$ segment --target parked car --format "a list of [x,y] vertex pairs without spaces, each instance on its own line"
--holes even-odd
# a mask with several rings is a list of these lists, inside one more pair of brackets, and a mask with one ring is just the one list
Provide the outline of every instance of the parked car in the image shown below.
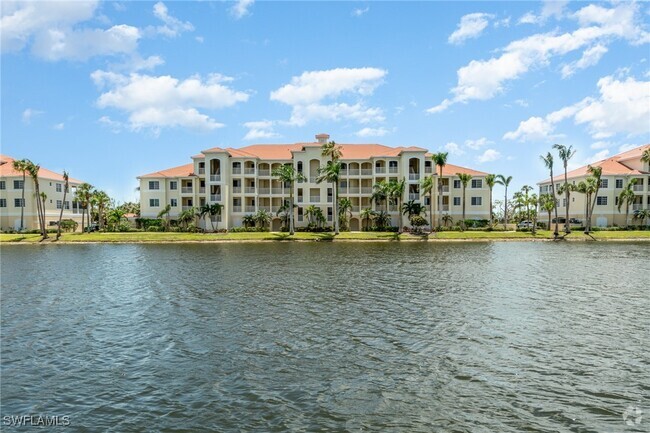
[[86,232],[94,232],[99,230],[99,226],[97,223],[93,223],[83,229]]
[[582,221],[580,219],[574,218],[570,218],[569,221],[570,224],[582,225]]
[[516,226],[520,229],[532,229],[533,227],[533,222],[531,221],[522,221]]

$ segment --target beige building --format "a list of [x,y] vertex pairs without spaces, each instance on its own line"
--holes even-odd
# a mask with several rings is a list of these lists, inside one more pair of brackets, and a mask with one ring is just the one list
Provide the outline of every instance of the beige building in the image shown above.
[[[288,188],[272,176],[272,171],[284,164],[291,164],[306,177],[306,181],[294,184],[295,221],[297,227],[308,225],[304,209],[312,204],[320,208],[330,224],[333,218],[333,192],[331,183],[316,184],[319,169],[329,160],[321,155],[321,145],[329,141],[329,134],[318,134],[315,142],[288,144],[261,144],[238,148],[210,148],[192,157],[192,163],[140,176],[141,217],[154,218],[167,204],[171,205],[170,217],[174,219],[183,210],[211,203],[221,203],[224,207],[218,226],[223,229],[241,226],[243,217],[263,209],[273,214],[271,229],[277,231],[282,225],[277,213],[289,195]],[[415,147],[392,147],[376,144],[342,144],[342,167],[338,196],[350,199],[352,204],[351,231],[360,230],[362,224],[360,213],[365,207],[379,211],[385,208],[371,202],[373,185],[383,180],[406,180],[403,202],[411,200],[428,205],[428,196],[424,198],[420,191],[420,180],[436,170],[426,149]],[[474,176],[466,192],[466,219],[489,219],[489,191],[484,178],[487,173],[447,164],[442,174],[443,190],[442,211],[452,216],[455,222],[462,217],[462,188],[456,173],[467,173]],[[398,212],[395,205],[389,208],[393,225],[408,225],[407,218]]]
[[[23,185],[23,174],[13,169],[14,158],[4,155],[0,155],[0,230],[19,230],[21,225],[21,204],[24,204],[24,230],[39,229],[34,183],[28,174]],[[45,211],[46,226],[55,228],[59,218],[61,208],[64,207],[63,219],[72,219],[81,223],[81,213],[73,199],[77,186],[84,182],[69,178],[70,189],[66,195],[65,204],[63,200],[64,179],[62,175],[41,167],[39,171],[39,185],[40,191],[46,194]],[[23,186],[25,188],[24,195],[24,203],[22,203]]]
[[[630,224],[634,210],[650,209],[650,168],[648,163],[641,161],[643,151],[650,148],[650,143],[591,164],[593,167],[602,167],[601,185],[596,200],[593,216],[592,225],[600,227],[610,226],[615,224],[621,226],[625,225],[625,208],[618,209],[618,196],[631,179],[637,179],[637,183],[633,187],[636,197],[629,214]],[[586,203],[586,195],[573,191],[570,196],[569,217],[578,219],[584,222]],[[588,166],[584,166],[568,172],[568,182],[575,185],[589,177]],[[566,199],[563,195],[557,194],[558,204],[558,216],[563,222],[566,214]],[[538,183],[541,194],[551,193],[550,178]],[[556,191],[564,182],[564,173],[560,172],[554,179]]]

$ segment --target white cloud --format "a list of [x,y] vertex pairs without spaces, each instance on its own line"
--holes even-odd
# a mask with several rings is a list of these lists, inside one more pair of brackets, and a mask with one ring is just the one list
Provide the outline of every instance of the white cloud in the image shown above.
[[626,143],[628,144],[624,144],[619,147],[619,152],[621,153],[626,151],[631,150],[639,146],[641,144],[637,143]]
[[516,104],[520,106],[525,108],[529,106],[529,103],[524,99],[518,99],[514,101],[515,103]]
[[478,163],[482,163],[491,162],[497,160],[501,158],[501,153],[494,149],[487,149],[483,154],[479,155],[476,159]]
[[166,127],[185,127],[191,129],[210,130],[224,126],[207,115],[200,113],[196,108],[217,109],[228,107],[248,100],[249,96],[246,92],[235,91],[221,83],[232,80],[219,74],[211,74],[204,80],[196,75],[182,81],[170,76],[152,76],[133,73],[128,76],[99,70],[92,73],[91,77],[98,87],[109,89],[100,95],[96,105],[101,108],[111,107],[127,113],[129,127],[134,130],[149,128],[156,130]]
[[352,104],[345,102],[334,101],[330,103],[324,103],[324,101],[346,96],[358,98],[372,95],[377,86],[381,85],[387,72],[381,69],[368,67],[355,69],[345,68],[339,68],[330,70],[305,72],[299,76],[292,77],[291,82],[270,93],[270,99],[292,106],[292,113],[289,123],[295,125],[303,125],[313,120],[339,120],[348,119],[363,123],[385,120],[381,108],[367,107],[362,100]]
[[33,118],[39,115],[43,114],[43,111],[37,110],[30,108],[28,108],[23,111],[22,116],[22,122],[26,124],[30,124],[32,119]]
[[452,44],[459,44],[470,38],[477,38],[488,25],[490,19],[494,18],[494,15],[485,13],[473,13],[462,16],[457,28],[449,37],[448,42]]
[[562,77],[566,78],[574,74],[577,70],[586,68],[597,64],[605,53],[609,50],[603,44],[598,44],[585,50],[581,58],[576,61],[563,66],[562,71]]
[[363,15],[369,11],[370,9],[368,5],[367,7],[363,8],[355,8],[352,12],[352,16],[357,17],[359,17]]
[[383,127],[375,128],[373,128],[365,127],[355,133],[358,137],[379,137],[384,136],[390,132],[389,130]]
[[103,116],[98,119],[98,123],[103,126],[108,128],[114,133],[120,133],[124,126],[121,122],[115,121],[114,121],[107,116]]
[[440,112],[457,103],[466,103],[472,100],[485,100],[490,99],[503,92],[507,82],[518,79],[532,68],[546,66],[554,58],[598,43],[604,48],[614,40],[624,39],[633,44],[644,43],[650,39],[649,34],[638,24],[639,6],[634,3],[618,3],[610,9],[599,6],[589,5],[579,10],[575,16],[582,26],[573,32],[560,34],[554,32],[537,34],[512,42],[505,47],[501,55],[485,60],[473,60],[457,71],[458,80],[456,87],[451,89],[452,98],[443,100],[440,104],[427,110],[430,114]]
[[596,141],[590,145],[590,148],[595,150],[604,149],[612,145],[610,144],[612,143],[605,141]]
[[471,149],[476,150],[477,150],[484,146],[489,144],[493,144],[493,142],[489,140],[485,137],[481,137],[481,138],[474,140],[469,139],[465,141],[465,146]]
[[520,24],[543,24],[551,17],[558,19],[563,17],[565,8],[568,3],[568,0],[544,0],[540,15],[536,15],[532,12],[528,12],[521,17],[518,22]]
[[197,42],[202,43],[204,42],[204,37],[202,36],[196,36],[195,39]]
[[507,17],[500,20],[497,20],[493,22],[493,26],[496,28],[505,27],[509,27],[510,25],[511,17]]
[[116,69],[126,69],[130,71],[151,70],[165,63],[164,59],[159,56],[155,55],[150,56],[145,59],[136,54],[131,57],[131,59]]
[[232,16],[236,19],[240,19],[250,14],[250,9],[254,3],[254,0],[237,0],[234,5],[230,8],[230,12]]
[[453,155],[459,156],[464,154],[465,152],[457,143],[453,142],[448,142],[444,147],[444,149],[448,152]]
[[169,15],[167,6],[163,2],[158,2],[153,7],[153,14],[164,23],[164,25],[155,27],[155,31],[158,33],[168,37],[176,37],[181,33],[187,31],[194,31],[194,26],[189,22],[184,22],[170,15]]
[[517,130],[508,132],[504,135],[503,139],[526,141],[545,140],[551,138],[556,125],[564,120],[573,118],[575,124],[586,124],[590,134],[593,138],[598,140],[618,134],[625,134],[629,136],[636,136],[650,133],[650,81],[638,81],[631,77],[621,81],[611,76],[600,78],[598,85],[600,96],[596,98],[588,97],[572,105],[564,107],[543,117],[532,117],[520,123]]
[[248,133],[245,135],[244,140],[258,140],[275,138],[281,135],[272,130],[275,125],[275,121],[262,120],[264,121],[256,121],[248,122],[244,123],[244,126],[249,129]]
[[65,126],[64,123],[58,123],[54,125],[53,124],[53,129],[58,130],[63,130]]
[[535,14],[531,12],[528,12],[522,16],[518,21],[518,24],[534,24],[538,22],[538,18]]

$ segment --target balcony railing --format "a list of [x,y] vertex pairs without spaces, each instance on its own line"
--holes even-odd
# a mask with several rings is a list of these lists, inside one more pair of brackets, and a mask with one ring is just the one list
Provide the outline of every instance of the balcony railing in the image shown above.
[[198,170],[198,174],[205,174],[205,169],[204,167],[200,167]]
[[398,173],[398,167],[389,167],[389,171],[387,172],[392,173]]
[[271,189],[273,195],[274,194],[281,194],[283,193],[283,189],[281,188],[275,187]]
[[232,211],[235,213],[243,212],[242,211],[242,207],[237,205],[236,205],[232,207]]
[[354,205],[351,207],[351,211],[354,213],[360,212],[360,206],[354,206]]
[[313,203],[319,203],[320,201],[320,196],[310,196],[310,202]]
[[181,190],[181,192],[185,194],[187,193],[191,193],[193,192],[193,188],[191,187],[182,187]]
[[414,180],[419,180],[420,178],[420,174],[418,173],[410,173],[409,176],[409,180],[413,181]]
[[419,193],[409,193],[409,200],[419,200],[420,196],[419,197]]
[[312,183],[316,183],[317,181],[317,176],[310,176],[309,178],[309,182]]
[[270,212],[271,210],[271,206],[265,205],[262,205],[258,206],[259,211],[260,210],[264,210]]
[[247,175],[255,174],[255,168],[245,168],[244,173]]
[[361,193],[364,194],[371,194],[372,192],[372,187],[361,187],[360,190]]
[[642,210],[643,208],[643,204],[641,203],[636,203],[632,205],[632,210],[634,211],[638,210]]
[[245,212],[249,213],[253,213],[257,211],[256,210],[255,206],[245,206]]
[[386,172],[386,168],[384,167],[376,167],[375,169],[375,173],[378,174],[385,174]]
[[348,190],[347,187],[339,187],[339,193],[340,195],[344,195],[348,194]]
[[351,194],[358,194],[360,190],[359,187],[349,187],[348,189],[348,193]]
[[449,185],[443,185],[442,188],[442,192],[445,193],[449,193]]
[[643,191],[644,189],[644,185],[642,184],[636,184],[634,185],[633,186],[633,191]]
[[191,209],[194,207],[192,206],[182,206],[182,211],[186,211]]
[[298,196],[297,198],[297,202],[300,203],[304,202],[303,201],[303,196]]
[[243,191],[247,194],[254,194],[256,190],[256,188],[254,187],[245,187],[245,191]]
[[432,167],[425,167],[425,173],[429,173],[429,174],[433,172]]
[[359,175],[359,169],[348,169],[348,174],[351,175]]
[[221,180],[221,175],[219,174],[214,174],[210,175],[210,181],[213,182],[220,182]]
[[264,188],[258,188],[259,195],[260,194],[270,194],[270,188],[266,187],[262,187]]
[[233,187],[233,193],[236,194],[240,193],[242,192],[242,188],[239,186],[235,186],[237,187]]
[[372,169],[361,169],[361,175],[365,175],[367,176],[372,175]]
[[232,170],[232,174],[234,175],[238,175],[242,173],[241,168],[233,168]]
[[259,176],[269,176],[271,175],[270,170],[264,170],[262,169],[258,171]]
[[280,206],[274,205],[276,206],[272,206],[271,210],[273,213],[277,213],[280,210],[281,206]]
[[222,197],[221,198],[221,194],[211,194],[210,197],[210,201],[215,202],[220,202]]
[[348,174],[348,170],[346,169],[341,169],[339,173],[340,176],[347,176]]
[[200,192],[202,194],[206,192],[206,188],[204,187],[199,187],[199,194]]
[[328,196],[327,198],[327,202],[330,203],[334,202],[333,201],[333,197],[332,196]]
[[440,210],[445,211],[449,211],[449,205],[447,204],[445,204],[440,206]]

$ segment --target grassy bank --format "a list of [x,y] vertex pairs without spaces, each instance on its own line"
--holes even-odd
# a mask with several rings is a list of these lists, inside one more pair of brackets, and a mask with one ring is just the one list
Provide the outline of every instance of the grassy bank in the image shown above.
[[[336,236],[331,233],[314,233],[298,232],[291,237],[288,233],[264,232],[226,233],[211,234],[171,232],[167,233],[151,232],[104,233],[85,233],[63,234],[59,243],[79,243],[83,242],[100,243],[162,243],[185,242],[222,242],[287,241],[435,241],[513,241],[552,240],[552,231],[540,231],[534,236],[528,232],[490,232],[478,231],[456,232],[449,231],[437,233],[426,236],[419,236],[408,234],[369,232],[343,232]],[[580,232],[574,232],[565,239],[572,241],[644,240],[650,240],[650,231],[599,231],[587,236]],[[37,243],[41,240],[38,234],[0,234],[0,243]]]

